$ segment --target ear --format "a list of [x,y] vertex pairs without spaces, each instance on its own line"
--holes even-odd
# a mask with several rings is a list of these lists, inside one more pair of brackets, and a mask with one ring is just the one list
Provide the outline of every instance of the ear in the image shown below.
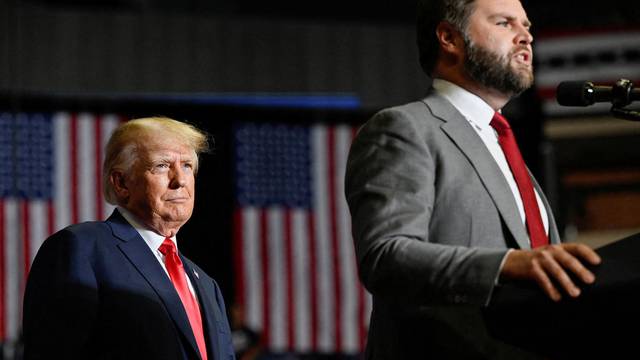
[[461,33],[451,24],[445,21],[441,21],[436,28],[436,36],[439,42],[441,51],[451,55],[462,55],[464,50],[464,42]]
[[114,170],[116,171],[112,171],[109,177],[109,180],[116,195],[118,199],[118,202],[126,203],[128,199],[130,194],[128,188],[126,184],[126,180],[124,174],[120,171]]

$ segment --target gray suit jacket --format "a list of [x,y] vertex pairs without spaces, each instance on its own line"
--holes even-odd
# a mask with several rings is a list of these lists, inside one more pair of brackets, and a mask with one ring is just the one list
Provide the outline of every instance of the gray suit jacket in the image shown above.
[[[508,248],[530,248],[528,234],[521,220],[511,191],[502,173],[484,144],[467,120],[444,97],[431,93],[424,100],[381,111],[362,127],[352,145],[347,166],[345,190],[352,217],[354,241],[361,280],[373,296],[373,308],[367,348],[367,359],[462,358],[494,358],[524,357],[518,350],[497,342],[487,336],[480,313],[481,307],[488,303],[498,274],[500,264]],[[543,197],[550,224],[550,239],[553,244],[560,241],[550,207]],[[538,192],[542,195],[542,191],[534,180]]]

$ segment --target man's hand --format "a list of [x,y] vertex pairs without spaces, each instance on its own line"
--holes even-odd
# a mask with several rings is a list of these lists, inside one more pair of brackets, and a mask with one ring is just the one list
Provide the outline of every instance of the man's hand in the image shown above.
[[550,245],[530,250],[511,250],[507,255],[501,274],[501,279],[522,280],[534,280],[546,294],[554,301],[559,301],[562,296],[556,285],[572,297],[580,296],[581,291],[579,287],[575,285],[568,273],[572,273],[585,284],[592,284],[595,280],[595,275],[583,265],[584,261],[594,266],[600,263],[601,259],[593,249],[583,244],[567,243],[568,244]]

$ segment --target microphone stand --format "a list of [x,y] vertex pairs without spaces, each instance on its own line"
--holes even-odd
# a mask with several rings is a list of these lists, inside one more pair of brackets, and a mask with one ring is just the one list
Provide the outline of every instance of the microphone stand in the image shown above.
[[622,119],[633,121],[640,121],[640,112],[622,108],[628,105],[633,101],[632,96],[633,86],[632,82],[626,79],[619,79],[612,88],[613,98],[611,112],[613,116]]
[[633,121],[640,121],[640,112],[632,110],[620,108],[615,105],[611,108],[611,112],[614,117],[621,119]]

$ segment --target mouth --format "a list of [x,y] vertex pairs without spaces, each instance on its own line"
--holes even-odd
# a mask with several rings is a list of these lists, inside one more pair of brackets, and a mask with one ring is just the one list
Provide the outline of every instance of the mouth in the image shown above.
[[188,201],[190,199],[187,197],[172,197],[164,200],[168,202],[179,203],[183,203]]
[[526,51],[522,51],[515,54],[514,57],[517,62],[528,66],[531,66],[532,62],[532,57],[530,52]]

